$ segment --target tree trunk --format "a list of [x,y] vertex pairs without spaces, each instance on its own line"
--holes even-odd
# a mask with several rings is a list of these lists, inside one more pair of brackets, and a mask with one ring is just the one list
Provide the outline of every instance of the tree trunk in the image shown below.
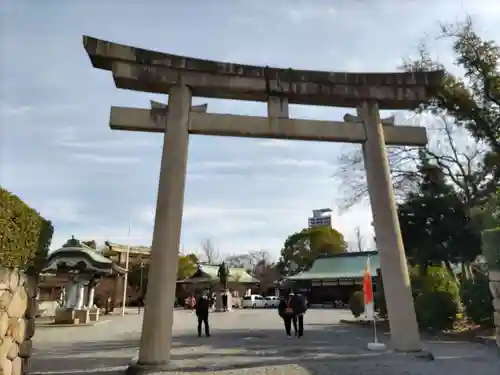
[[450,262],[448,261],[444,261],[444,265],[449,274],[457,284],[460,284],[460,282],[452,267]]
[[474,277],[473,270],[472,272],[472,267],[470,262],[462,262],[462,270],[463,276],[465,280],[472,280]]

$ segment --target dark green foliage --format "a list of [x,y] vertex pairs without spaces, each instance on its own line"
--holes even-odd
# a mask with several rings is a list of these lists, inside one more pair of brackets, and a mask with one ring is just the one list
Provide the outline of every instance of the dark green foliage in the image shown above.
[[38,271],[43,267],[51,242],[54,229],[50,221],[47,221],[15,195],[0,187],[0,265],[10,267],[18,267],[26,269],[30,268]]
[[[147,289],[148,280],[150,267],[149,263],[143,262],[145,263],[136,263],[131,265],[128,277],[128,281],[129,285],[137,290],[142,291],[143,296]],[[194,254],[188,254],[184,255],[179,255],[178,266],[177,280],[183,280],[192,276],[196,272],[198,260],[197,256]]]
[[456,301],[459,301],[460,293],[458,285],[455,280],[444,267],[431,266],[427,268],[424,275],[418,267],[412,267],[410,277],[413,295],[416,297],[421,294],[435,292],[448,292],[454,297]]
[[495,153],[500,153],[500,124],[499,120],[500,110],[499,104],[500,98],[500,73],[499,69],[500,57],[500,48],[495,41],[482,39],[475,31],[470,17],[463,24],[443,26],[443,35],[453,38],[453,49],[456,55],[456,64],[465,69],[465,79],[461,79],[450,74],[437,98],[437,104],[441,109],[445,109],[473,134],[476,139],[487,142]]
[[[422,106],[421,110],[450,118],[457,125],[466,129],[478,142],[486,146],[486,152],[481,152],[483,159],[479,165],[474,165],[469,157],[454,149],[455,155],[459,156],[453,164],[446,163],[453,157],[453,153],[438,161],[438,165],[443,166],[448,165],[450,180],[466,171],[459,180],[455,179],[456,185],[461,193],[462,197],[472,208],[497,189],[500,179],[500,48],[496,41],[483,39],[478,35],[470,18],[464,22],[452,25],[443,25],[441,37],[449,38],[452,43],[452,49],[455,56],[455,64],[463,71],[464,75],[455,75],[447,71],[442,86],[431,101]],[[405,63],[404,69],[408,71],[421,71],[443,68],[442,64],[433,60],[427,52],[423,49],[419,60]]]
[[489,289],[489,281],[488,276],[478,273],[473,280],[463,280],[460,287],[461,293],[461,299],[464,306],[467,317],[475,324],[493,325],[493,315],[494,311],[493,304],[493,299]]
[[496,270],[500,270],[500,227],[492,229],[489,229],[482,232],[482,245],[483,254],[487,263],[488,269]]
[[406,200],[398,206],[398,215],[407,256],[412,263],[418,265],[424,275],[427,267],[433,264],[439,264],[443,262],[448,265],[459,262],[470,263],[481,253],[479,232],[473,223],[464,204],[450,186],[444,181],[442,171],[438,168],[429,164],[424,158],[420,167],[423,177],[420,183],[418,192],[409,194]]
[[[347,251],[347,244],[342,234],[336,230],[328,227],[315,227],[306,229],[291,235],[287,238],[281,251],[281,257],[279,262],[277,268],[282,275],[286,275],[303,271],[309,269],[317,258],[321,255],[342,253]],[[296,269],[292,270],[291,264],[295,264]]]
[[[452,328],[457,318],[457,313],[459,312],[460,292],[457,283],[447,270],[443,267],[430,266],[425,269],[424,275],[418,266],[410,268],[410,277],[417,318],[420,328],[434,330],[442,330]],[[377,291],[375,294],[375,306],[381,318],[387,318],[387,312],[384,293],[377,283]]]
[[458,304],[454,295],[451,293],[444,291],[436,291],[432,292],[429,292],[418,295],[415,301],[415,307],[418,324],[421,329],[436,330],[441,330],[452,329],[457,318],[458,310]]
[[141,264],[132,264],[129,271],[128,280],[129,285],[137,290],[141,291],[143,297],[147,289],[148,278],[149,270],[149,264],[143,264],[141,268]]
[[476,207],[473,207],[471,214],[475,222],[477,228],[482,231],[482,230],[493,229],[500,226],[500,185],[493,194],[492,193],[485,203]]
[[450,329],[456,321],[459,310],[460,293],[457,283],[445,268],[432,266],[427,268],[424,275],[418,267],[413,267],[411,275],[411,283],[415,304],[415,308],[419,325],[421,329],[439,330]]
[[360,316],[364,313],[364,298],[363,291],[359,290],[352,294],[348,302],[349,306],[350,309],[354,316],[354,317],[358,318]]

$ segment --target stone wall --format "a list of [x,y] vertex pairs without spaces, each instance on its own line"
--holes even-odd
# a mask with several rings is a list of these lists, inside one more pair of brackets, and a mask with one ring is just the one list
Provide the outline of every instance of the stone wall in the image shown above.
[[27,375],[29,372],[29,362],[32,350],[32,339],[35,328],[36,298],[35,300],[36,288],[36,280],[33,276],[28,276],[16,269],[4,268],[0,266],[0,375]]
[[490,290],[492,294],[493,298],[494,314],[494,321],[496,328],[496,342],[498,347],[500,348],[500,270],[493,270],[489,272],[490,286]]
[[494,316],[496,339],[497,346],[500,348],[500,227],[496,228],[488,229],[482,232],[482,248],[484,257],[486,261],[489,272],[489,286],[493,298]]

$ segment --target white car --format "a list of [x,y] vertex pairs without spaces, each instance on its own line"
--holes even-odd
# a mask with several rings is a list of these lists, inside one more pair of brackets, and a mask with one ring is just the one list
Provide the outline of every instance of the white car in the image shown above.
[[266,300],[262,296],[258,295],[249,295],[251,296],[247,296],[243,297],[242,302],[242,307],[245,308],[264,308]]
[[273,296],[267,296],[269,297],[265,297],[265,307],[273,308],[277,308],[279,305],[280,301],[279,297]]

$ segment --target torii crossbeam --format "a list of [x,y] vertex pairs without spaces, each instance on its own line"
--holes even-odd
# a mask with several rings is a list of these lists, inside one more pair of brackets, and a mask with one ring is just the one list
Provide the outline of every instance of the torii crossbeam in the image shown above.
[[[332,142],[363,143],[367,140],[364,125],[361,121],[353,122],[327,121],[281,118],[208,113],[204,113],[196,106],[190,111],[188,128],[189,134],[223,136],[317,141]],[[160,119],[154,110],[112,106],[110,116],[110,127],[114,130],[121,130],[164,133],[166,128],[165,115]],[[383,128],[386,144],[392,146],[425,146],[427,142],[426,130],[422,127],[410,126],[399,126],[385,125]]]

